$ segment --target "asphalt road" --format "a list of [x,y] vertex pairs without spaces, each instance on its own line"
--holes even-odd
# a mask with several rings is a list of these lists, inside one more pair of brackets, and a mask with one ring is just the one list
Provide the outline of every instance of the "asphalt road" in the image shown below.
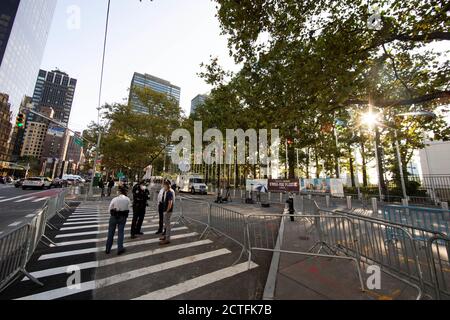
[[45,200],[58,194],[63,189],[37,190],[23,190],[10,185],[0,185],[0,234],[5,233],[31,220],[37,210],[43,207]]

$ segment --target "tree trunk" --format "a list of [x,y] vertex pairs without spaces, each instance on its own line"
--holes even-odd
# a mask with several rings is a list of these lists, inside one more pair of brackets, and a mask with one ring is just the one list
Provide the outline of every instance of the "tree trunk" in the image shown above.
[[355,175],[354,164],[354,160],[352,155],[352,151],[353,150],[349,149],[349,166],[351,178],[351,181],[352,187],[356,187]]
[[367,162],[366,157],[364,141],[360,143],[361,148],[362,166],[363,185],[365,187],[369,186],[368,185],[367,166]]

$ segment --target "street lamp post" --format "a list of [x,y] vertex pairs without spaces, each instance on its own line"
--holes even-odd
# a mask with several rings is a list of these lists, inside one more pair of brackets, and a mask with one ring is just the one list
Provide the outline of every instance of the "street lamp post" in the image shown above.
[[404,177],[403,166],[401,157],[399,141],[398,137],[398,133],[397,129],[394,129],[395,139],[396,151],[397,155],[398,163],[400,174],[401,184],[403,196],[404,199],[408,199],[407,191],[406,189],[406,185]]

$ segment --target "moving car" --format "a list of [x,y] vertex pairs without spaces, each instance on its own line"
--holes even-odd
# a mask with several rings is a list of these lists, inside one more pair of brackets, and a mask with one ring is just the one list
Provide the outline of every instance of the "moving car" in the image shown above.
[[66,181],[69,184],[73,184],[84,183],[87,181],[80,176],[78,175],[65,174],[67,175],[63,175],[62,180]]
[[52,182],[52,187],[56,188],[60,188],[67,187],[68,184],[67,181],[63,180],[64,179],[55,178]]
[[23,183],[25,179],[23,178],[16,180],[14,184],[15,187],[18,188],[22,187]]
[[31,177],[33,178],[28,178],[23,181],[22,188],[24,190],[28,188],[32,189],[36,188],[43,189],[50,189],[52,186],[52,180],[46,177]]

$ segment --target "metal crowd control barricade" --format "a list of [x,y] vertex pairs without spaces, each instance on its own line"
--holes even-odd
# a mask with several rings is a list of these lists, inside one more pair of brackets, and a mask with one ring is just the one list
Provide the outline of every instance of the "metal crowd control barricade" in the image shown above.
[[206,227],[202,233],[202,237],[209,225],[210,211],[210,204],[206,202],[190,199],[182,197],[178,197],[179,200],[178,205],[180,209],[180,214],[178,218],[179,222],[184,223],[192,222],[196,222]]
[[[450,225],[450,211],[441,209],[424,208],[408,206],[409,207],[401,206],[385,206],[383,210],[383,216],[385,220],[407,226],[428,230],[432,232],[441,233],[449,237],[450,233],[449,223]],[[387,228],[388,237],[395,240],[399,235]],[[414,233],[413,236],[419,240],[425,241],[429,238],[421,238],[421,234]]]
[[[361,290],[365,290],[362,278],[359,259],[357,240],[352,222],[350,218],[334,215],[301,215],[273,214],[257,214],[247,216],[246,230],[248,242],[249,256],[249,266],[254,256],[253,251],[269,252],[285,254],[295,254],[312,258],[321,258],[347,260],[354,262],[356,273],[360,286]],[[284,236],[279,237],[280,224],[284,224]],[[295,221],[290,221],[292,217]]]
[[[378,219],[365,217],[346,212],[333,212],[320,209],[321,214],[326,214],[330,215],[337,214],[351,219],[355,228],[358,241],[359,250],[356,254],[360,255],[360,261],[366,264],[379,266],[383,272],[400,281],[409,285],[418,291],[417,300],[423,296],[426,284],[433,286],[428,275],[425,279],[424,274],[429,275],[429,263],[426,254],[419,251],[419,244],[413,234],[421,232],[424,237],[433,235],[425,230],[414,229],[414,230],[405,226]],[[391,238],[387,230],[399,236],[395,239]],[[351,249],[347,252],[351,255]]]
[[245,226],[246,226],[246,219],[244,214],[234,211],[211,203],[209,211],[209,222],[204,234],[205,235],[212,231],[226,237],[234,242],[242,248],[241,253],[239,257],[234,264],[240,261],[243,255],[247,250]]
[[430,238],[428,242],[428,254],[432,269],[432,273],[434,282],[435,292],[436,299],[450,299],[450,238],[441,236],[435,236]]
[[27,254],[29,242],[30,226],[28,225],[23,225],[23,226],[0,237],[0,292],[10,285],[20,273],[25,273],[25,266],[27,262]]

